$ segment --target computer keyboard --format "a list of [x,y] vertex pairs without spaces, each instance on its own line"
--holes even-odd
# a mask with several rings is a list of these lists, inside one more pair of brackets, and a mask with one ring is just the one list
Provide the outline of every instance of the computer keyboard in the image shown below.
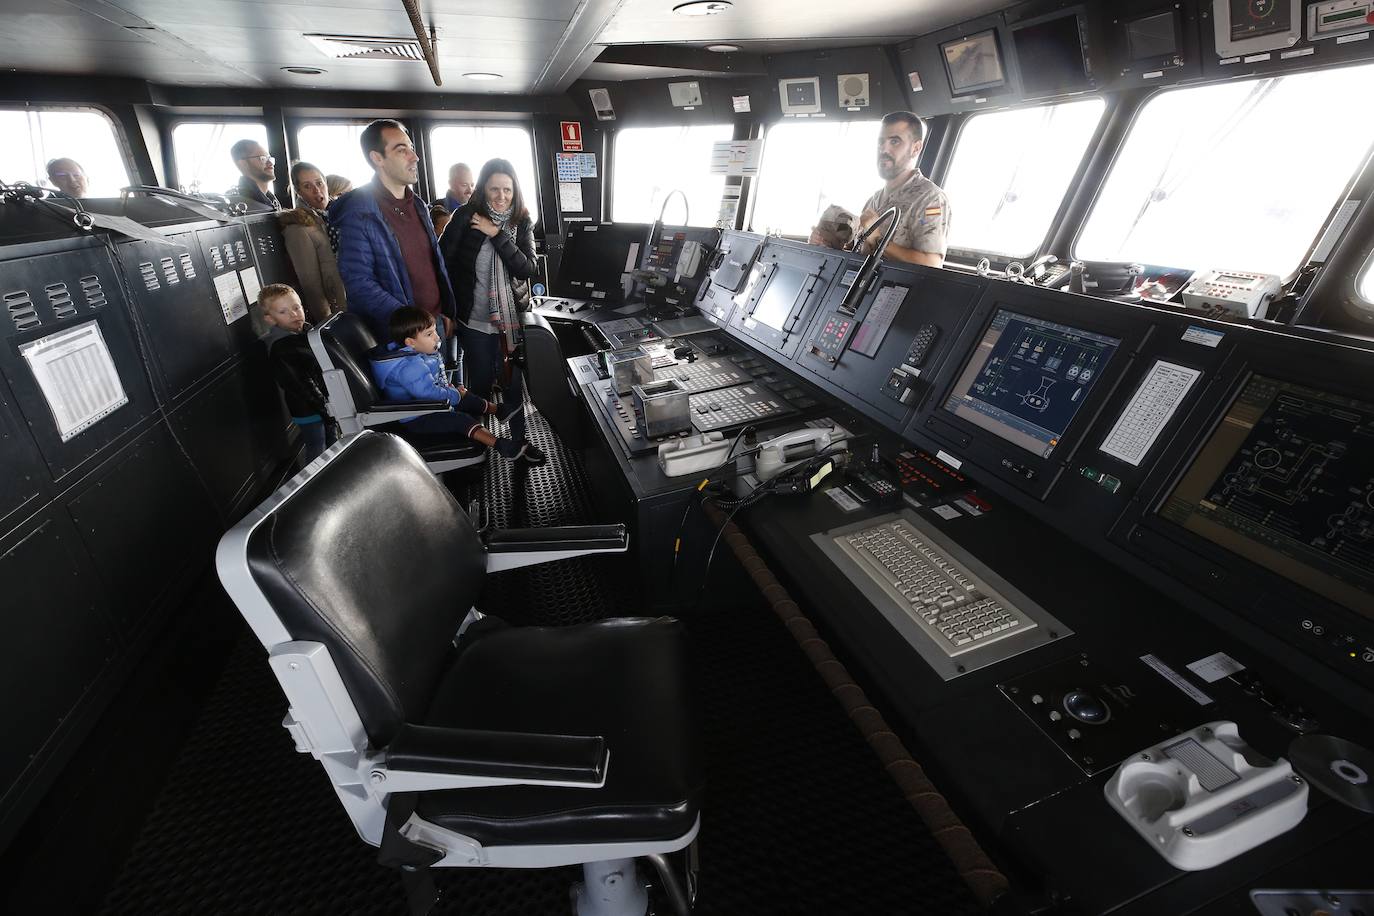
[[873,581],[898,609],[916,623],[921,631],[949,657],[957,656],[1037,627],[1037,623],[1002,596],[995,588],[928,542],[907,520],[899,518],[833,538],[837,546],[857,561],[857,567]]

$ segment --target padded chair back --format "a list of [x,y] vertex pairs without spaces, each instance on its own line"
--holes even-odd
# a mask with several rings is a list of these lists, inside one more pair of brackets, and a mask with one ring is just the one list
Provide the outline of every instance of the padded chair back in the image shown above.
[[537,313],[527,312],[522,314],[526,382],[530,398],[564,444],[570,448],[579,449],[585,445],[585,436],[582,423],[582,408],[579,400],[573,394],[567,374],[566,363],[558,338],[547,320]]
[[321,643],[328,649],[374,748],[386,745],[405,721],[420,721],[452,654],[456,632],[481,591],[486,573],[483,546],[466,513],[413,449],[393,435],[365,432],[348,440],[319,467],[303,475],[303,482],[253,526],[246,539],[247,570],[292,640]]
[[330,317],[320,328],[320,337],[335,368],[343,373],[353,398],[356,411],[365,414],[383,399],[371,373],[370,353],[378,344],[370,329],[359,316],[346,312],[340,312]]

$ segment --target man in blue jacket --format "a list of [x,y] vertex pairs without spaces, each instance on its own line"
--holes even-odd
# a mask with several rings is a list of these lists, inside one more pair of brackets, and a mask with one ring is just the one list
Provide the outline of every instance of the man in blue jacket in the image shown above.
[[366,318],[378,340],[389,340],[389,316],[401,306],[416,306],[434,317],[441,336],[453,336],[454,298],[427,204],[410,190],[419,180],[418,158],[405,127],[393,119],[373,120],[362,132],[359,145],[375,173],[373,181],[339,198],[330,209],[329,218],[339,237],[337,258],[350,309]]

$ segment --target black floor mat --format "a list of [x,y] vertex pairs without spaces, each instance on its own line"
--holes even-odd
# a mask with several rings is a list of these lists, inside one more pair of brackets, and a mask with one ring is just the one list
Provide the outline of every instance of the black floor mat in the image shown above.
[[[731,556],[719,556],[701,609],[683,617],[693,637],[708,782],[699,842],[701,890],[696,911],[703,916],[774,914],[975,913],[978,907],[950,864]],[[109,914],[405,914],[397,876],[375,864],[375,851],[358,839],[316,760],[295,753],[280,724],[285,704],[260,647],[246,632],[178,760],[103,911]],[[639,613],[633,593],[623,587],[626,557],[569,560],[546,569],[495,576],[483,602],[490,610],[522,623],[565,624],[612,614]],[[550,466],[528,472],[493,463],[486,486],[494,517],[502,525],[574,523],[586,517],[587,497],[576,461],[561,451],[536,416],[530,437],[550,453]],[[569,913],[568,889],[579,869],[453,871],[440,876],[445,895],[435,913],[492,916]]]

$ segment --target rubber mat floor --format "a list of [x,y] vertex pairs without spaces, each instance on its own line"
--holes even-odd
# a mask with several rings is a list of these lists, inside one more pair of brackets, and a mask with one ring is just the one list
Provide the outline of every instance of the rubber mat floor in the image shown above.
[[[722,550],[700,608],[682,616],[691,634],[702,713],[707,786],[700,837],[700,915],[978,913],[977,905],[940,850],[729,553]],[[375,851],[358,839],[316,760],[296,753],[280,723],[286,706],[259,646],[246,631],[182,750],[102,911],[107,914],[406,914],[396,874],[375,864]],[[490,609],[520,623],[561,625],[604,616],[641,613],[620,556],[561,561],[533,576],[530,570],[495,575],[482,602]],[[530,435],[552,458],[544,469],[515,469],[491,463],[482,486],[493,518],[503,525],[571,524],[585,519],[589,501],[578,463],[558,446],[536,415]],[[438,877],[444,894],[434,913],[470,916],[552,916],[570,913],[568,891],[579,869],[451,871]]]

